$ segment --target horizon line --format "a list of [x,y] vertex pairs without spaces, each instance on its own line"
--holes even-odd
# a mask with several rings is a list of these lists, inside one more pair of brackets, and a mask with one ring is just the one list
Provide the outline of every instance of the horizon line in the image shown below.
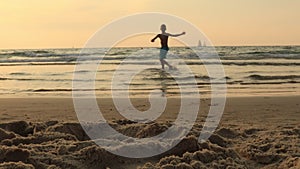
[[[192,47],[300,47],[300,44],[291,45],[285,44],[283,45],[218,45],[208,46],[210,45],[204,46],[196,46],[198,45],[192,46],[173,46],[169,48],[175,48]],[[82,49],[86,47],[47,47],[45,48],[0,48],[0,50],[28,50],[45,49]],[[158,46],[159,47],[141,46],[135,46],[137,47],[131,46],[117,46],[115,47],[89,47],[89,49],[102,48],[161,48]]]

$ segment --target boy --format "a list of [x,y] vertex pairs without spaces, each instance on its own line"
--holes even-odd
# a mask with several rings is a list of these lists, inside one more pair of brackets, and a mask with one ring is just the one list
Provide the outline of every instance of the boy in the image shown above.
[[185,32],[183,32],[180,34],[171,34],[166,32],[166,25],[164,24],[162,24],[160,29],[162,32],[163,33],[159,34],[150,41],[153,42],[158,38],[161,40],[160,58],[160,60],[162,67],[163,71],[164,69],[164,65],[166,64],[171,69],[175,68],[169,64],[165,59],[169,49],[168,44],[168,38],[169,36],[173,37],[177,37],[185,34]]

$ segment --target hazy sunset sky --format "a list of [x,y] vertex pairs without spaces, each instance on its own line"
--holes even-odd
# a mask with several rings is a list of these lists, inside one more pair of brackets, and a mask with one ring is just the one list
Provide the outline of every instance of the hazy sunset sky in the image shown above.
[[[200,28],[208,37],[214,45],[300,45],[300,14],[299,10],[300,4],[300,0],[196,0],[126,0],[59,0],[11,0],[0,2],[0,15],[1,19],[0,36],[0,49],[25,48],[57,48],[82,47],[85,43],[98,29],[112,21],[121,17],[141,12],[162,12],[178,16],[185,19]],[[132,42],[131,46],[139,46],[136,42]],[[157,26],[159,31],[159,22]]]

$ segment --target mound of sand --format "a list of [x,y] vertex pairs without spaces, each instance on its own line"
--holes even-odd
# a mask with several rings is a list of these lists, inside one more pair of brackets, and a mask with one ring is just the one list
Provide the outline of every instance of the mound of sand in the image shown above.
[[[190,139],[194,140],[193,142],[197,143],[197,150],[188,151],[181,155],[173,155],[167,156],[161,159],[158,163],[154,164],[148,163],[144,165],[141,169],[149,169],[153,168],[157,169],[162,168],[168,169],[169,168],[212,168],[245,168],[246,164],[244,160],[240,158],[236,151],[234,149],[221,147],[219,145],[208,142],[199,144],[195,137],[190,137]],[[176,145],[177,149],[182,147]]]
[[[257,130],[250,129],[256,132],[251,132],[251,136],[249,136],[249,129],[247,129],[243,132],[245,133],[247,138],[244,142],[244,144],[241,144],[238,150],[241,155],[242,156],[255,162],[262,165],[266,165],[270,168],[274,168],[286,166],[287,161],[285,160],[296,158],[295,161],[299,161],[300,153],[299,147],[300,143],[300,136],[298,128],[288,129],[284,129],[271,130],[273,131],[267,130]],[[295,163],[293,167],[300,165]],[[286,167],[289,168],[291,167]]]
[[0,128],[0,140],[11,139],[16,137],[16,135],[12,132],[7,131]]
[[33,126],[24,121],[15,121],[17,122],[4,123],[0,124],[0,128],[1,128],[7,131],[11,131],[22,136],[27,136],[28,134],[32,134],[33,132]]
[[[171,168],[236,168],[280,168],[284,169],[291,168],[300,168],[300,160],[299,156],[300,152],[300,133],[299,127],[287,128],[278,125],[275,130],[267,130],[263,128],[250,128],[230,127],[222,126],[204,144],[197,141],[202,125],[195,126],[187,137],[182,140],[177,146],[161,155],[155,157],[143,159],[131,159],[115,155],[107,151],[103,148],[95,144],[85,133],[79,123],[64,123],[55,121],[51,121],[42,123],[29,123],[22,121],[8,123],[0,124],[0,168],[20,168],[24,169],[39,168],[84,168],[116,168],[120,169],[125,168],[141,168],[145,169],[156,168],[154,169],[162,168],[166,169]],[[123,120],[119,120],[110,122],[111,126],[120,132],[128,136],[139,138],[143,138],[155,136],[168,129],[171,124],[167,123],[159,123],[139,124],[134,122]]]
[[0,164],[0,168],[7,169],[34,169],[34,166],[30,164],[26,164],[22,162],[5,162]]

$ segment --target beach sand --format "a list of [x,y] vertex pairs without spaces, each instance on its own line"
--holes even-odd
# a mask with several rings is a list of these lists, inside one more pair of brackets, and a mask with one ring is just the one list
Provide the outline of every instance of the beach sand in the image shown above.
[[[207,142],[201,143],[197,140],[210,105],[210,99],[201,99],[201,105],[197,120],[189,135],[185,138],[174,148],[163,154],[149,158],[139,159],[133,159],[122,157],[109,153],[103,148],[96,145],[83,131],[77,119],[73,106],[72,99],[62,98],[0,98],[0,168],[93,168],[115,168],[119,169],[126,168],[232,168],[279,168],[286,169],[291,168],[300,169],[300,96],[291,96],[281,97],[269,96],[267,97],[234,97],[228,98],[223,116],[218,128]],[[176,118],[180,104],[179,99],[169,99],[166,110],[155,122],[147,124],[139,124],[123,119],[113,106],[112,99],[98,99],[99,106],[106,120],[120,132],[133,137],[141,138],[154,136],[167,129]],[[132,102],[138,110],[146,110],[150,107],[147,99],[133,99]]]

